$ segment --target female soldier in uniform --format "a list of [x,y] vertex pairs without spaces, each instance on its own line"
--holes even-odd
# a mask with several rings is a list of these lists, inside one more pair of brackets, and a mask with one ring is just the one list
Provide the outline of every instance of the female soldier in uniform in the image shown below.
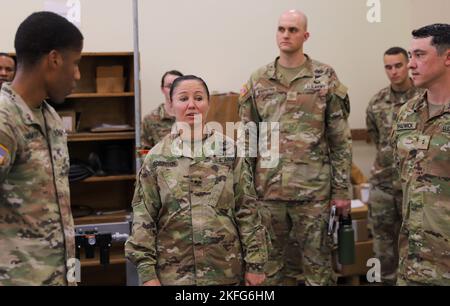
[[234,142],[221,134],[205,127],[206,114],[209,108],[209,92],[204,80],[194,76],[183,76],[175,80],[170,91],[170,98],[176,119],[176,128],[151,150],[146,158],[138,176],[133,203],[134,218],[132,234],[126,244],[126,255],[137,267],[141,282],[145,285],[236,285],[244,283],[248,285],[259,285],[264,281],[263,266],[267,260],[266,229],[262,226],[258,211],[251,171],[243,159],[235,157]]

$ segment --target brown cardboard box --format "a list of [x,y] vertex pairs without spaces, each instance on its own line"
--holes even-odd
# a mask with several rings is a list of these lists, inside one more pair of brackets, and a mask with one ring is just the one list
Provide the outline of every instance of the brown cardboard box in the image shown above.
[[354,231],[355,235],[355,242],[361,242],[369,240],[368,220],[366,219],[355,219],[357,220],[352,220],[352,227]]
[[[232,136],[229,131],[226,130],[226,123],[229,122],[235,123],[236,122],[240,122],[240,119],[238,111],[238,101],[239,95],[235,93],[228,93],[224,94],[217,94],[211,95],[210,102],[210,106],[207,117],[207,123],[212,121],[220,123],[222,125],[223,133],[230,137]],[[236,131],[233,136],[236,141]]]
[[352,208],[351,211],[351,216],[352,220],[361,219],[367,219],[368,217],[368,207],[365,203],[363,207],[356,208]]
[[113,66],[98,66],[96,69],[96,77],[99,78],[119,77],[123,77],[124,73],[124,69],[123,66],[117,65]]
[[370,241],[358,242],[355,245],[355,255],[356,257],[355,264],[351,265],[339,265],[338,258],[337,249],[333,251],[332,261],[334,270],[342,276],[365,275],[370,267],[366,266],[369,259],[374,257],[373,248],[373,240],[368,240]]
[[96,88],[98,93],[117,93],[124,92],[125,84],[125,78],[121,77],[105,77],[101,78],[97,78],[96,81]]
[[98,93],[115,93],[124,92],[125,86],[125,79],[123,76],[124,70],[123,66],[118,65],[114,66],[98,66],[96,69],[97,78],[96,79],[96,88]]

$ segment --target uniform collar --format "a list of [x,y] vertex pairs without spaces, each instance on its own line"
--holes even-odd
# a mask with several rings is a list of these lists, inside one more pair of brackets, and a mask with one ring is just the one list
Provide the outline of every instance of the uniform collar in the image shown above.
[[[180,157],[186,157],[194,160],[203,159],[214,156],[219,156],[219,154],[226,155],[226,157],[234,156],[233,153],[234,148],[233,141],[229,139],[224,135],[219,133],[214,130],[210,130],[206,127],[207,131],[203,139],[195,142],[183,141],[180,136],[180,133],[175,132],[171,133],[169,139],[171,154]],[[216,146],[220,144],[220,146],[216,151]],[[223,138],[218,139],[219,135]]]
[[[417,112],[426,109],[428,109],[428,92],[426,91],[420,95],[419,98],[416,103],[412,106],[413,110]],[[444,107],[441,113],[442,114],[446,113],[450,113],[450,103],[447,103]]]
[[[16,106],[18,110],[23,122],[27,125],[39,124],[35,119],[32,111],[20,95],[15,92],[11,87],[11,83],[3,83],[1,90],[1,93],[9,98]],[[42,109],[44,112],[49,110],[47,102],[43,100],[42,105]]]
[[165,109],[164,105],[166,104],[164,103],[162,103],[159,107],[159,114],[160,118],[164,120],[165,119],[172,120],[174,117],[168,114],[168,113]]
[[413,86],[401,95],[402,97],[401,99],[397,100],[395,96],[394,91],[392,88],[392,86],[389,86],[388,97],[387,101],[390,103],[399,104],[403,104],[405,103],[413,97],[417,90],[417,88]]
[[420,94],[416,102],[412,105],[412,109],[416,112],[428,107],[427,104],[427,92],[423,92],[425,93]]
[[[270,63],[267,67],[266,74],[266,76],[270,79],[276,80],[280,82],[283,78],[281,74],[276,68],[278,64],[280,57],[277,57],[274,62]],[[304,64],[303,65],[304,67],[294,79],[294,80],[299,78],[306,77],[314,77],[312,61],[310,57],[306,54],[305,53],[306,60]]]

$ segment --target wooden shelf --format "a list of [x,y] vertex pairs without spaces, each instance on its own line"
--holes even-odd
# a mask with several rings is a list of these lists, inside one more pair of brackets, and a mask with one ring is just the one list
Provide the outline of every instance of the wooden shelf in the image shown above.
[[82,181],[80,181],[78,182],[85,183],[104,182],[120,181],[135,180],[136,176],[133,174],[131,175],[126,175],[106,176],[96,176],[90,177]]
[[123,222],[127,221],[127,216],[129,216],[131,212],[126,211],[122,211],[117,213],[112,214],[100,215],[92,215],[83,217],[75,218],[74,219],[75,226],[76,225],[96,224],[101,223],[110,223]]
[[130,56],[134,55],[134,52],[85,52],[81,55],[85,57],[91,56],[96,57],[101,57],[105,56],[107,57],[111,56],[115,57],[120,56]]
[[135,139],[135,133],[136,132],[133,131],[129,132],[119,132],[97,133],[80,133],[68,134],[68,142],[74,142],[93,141],[97,141],[120,140],[131,140]]
[[120,97],[134,97],[134,92],[123,92],[119,93],[75,93],[68,96],[67,97],[68,99],[87,98],[101,98]]

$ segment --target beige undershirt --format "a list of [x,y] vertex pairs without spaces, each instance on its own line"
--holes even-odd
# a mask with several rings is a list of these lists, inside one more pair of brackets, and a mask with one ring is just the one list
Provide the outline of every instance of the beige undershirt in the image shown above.
[[286,83],[290,84],[295,78],[304,68],[306,63],[304,64],[298,67],[291,68],[283,67],[281,64],[277,63],[277,68],[278,70],[281,74],[286,82]]
[[431,118],[440,114],[445,106],[446,105],[436,104],[435,104],[428,102],[429,118]]

